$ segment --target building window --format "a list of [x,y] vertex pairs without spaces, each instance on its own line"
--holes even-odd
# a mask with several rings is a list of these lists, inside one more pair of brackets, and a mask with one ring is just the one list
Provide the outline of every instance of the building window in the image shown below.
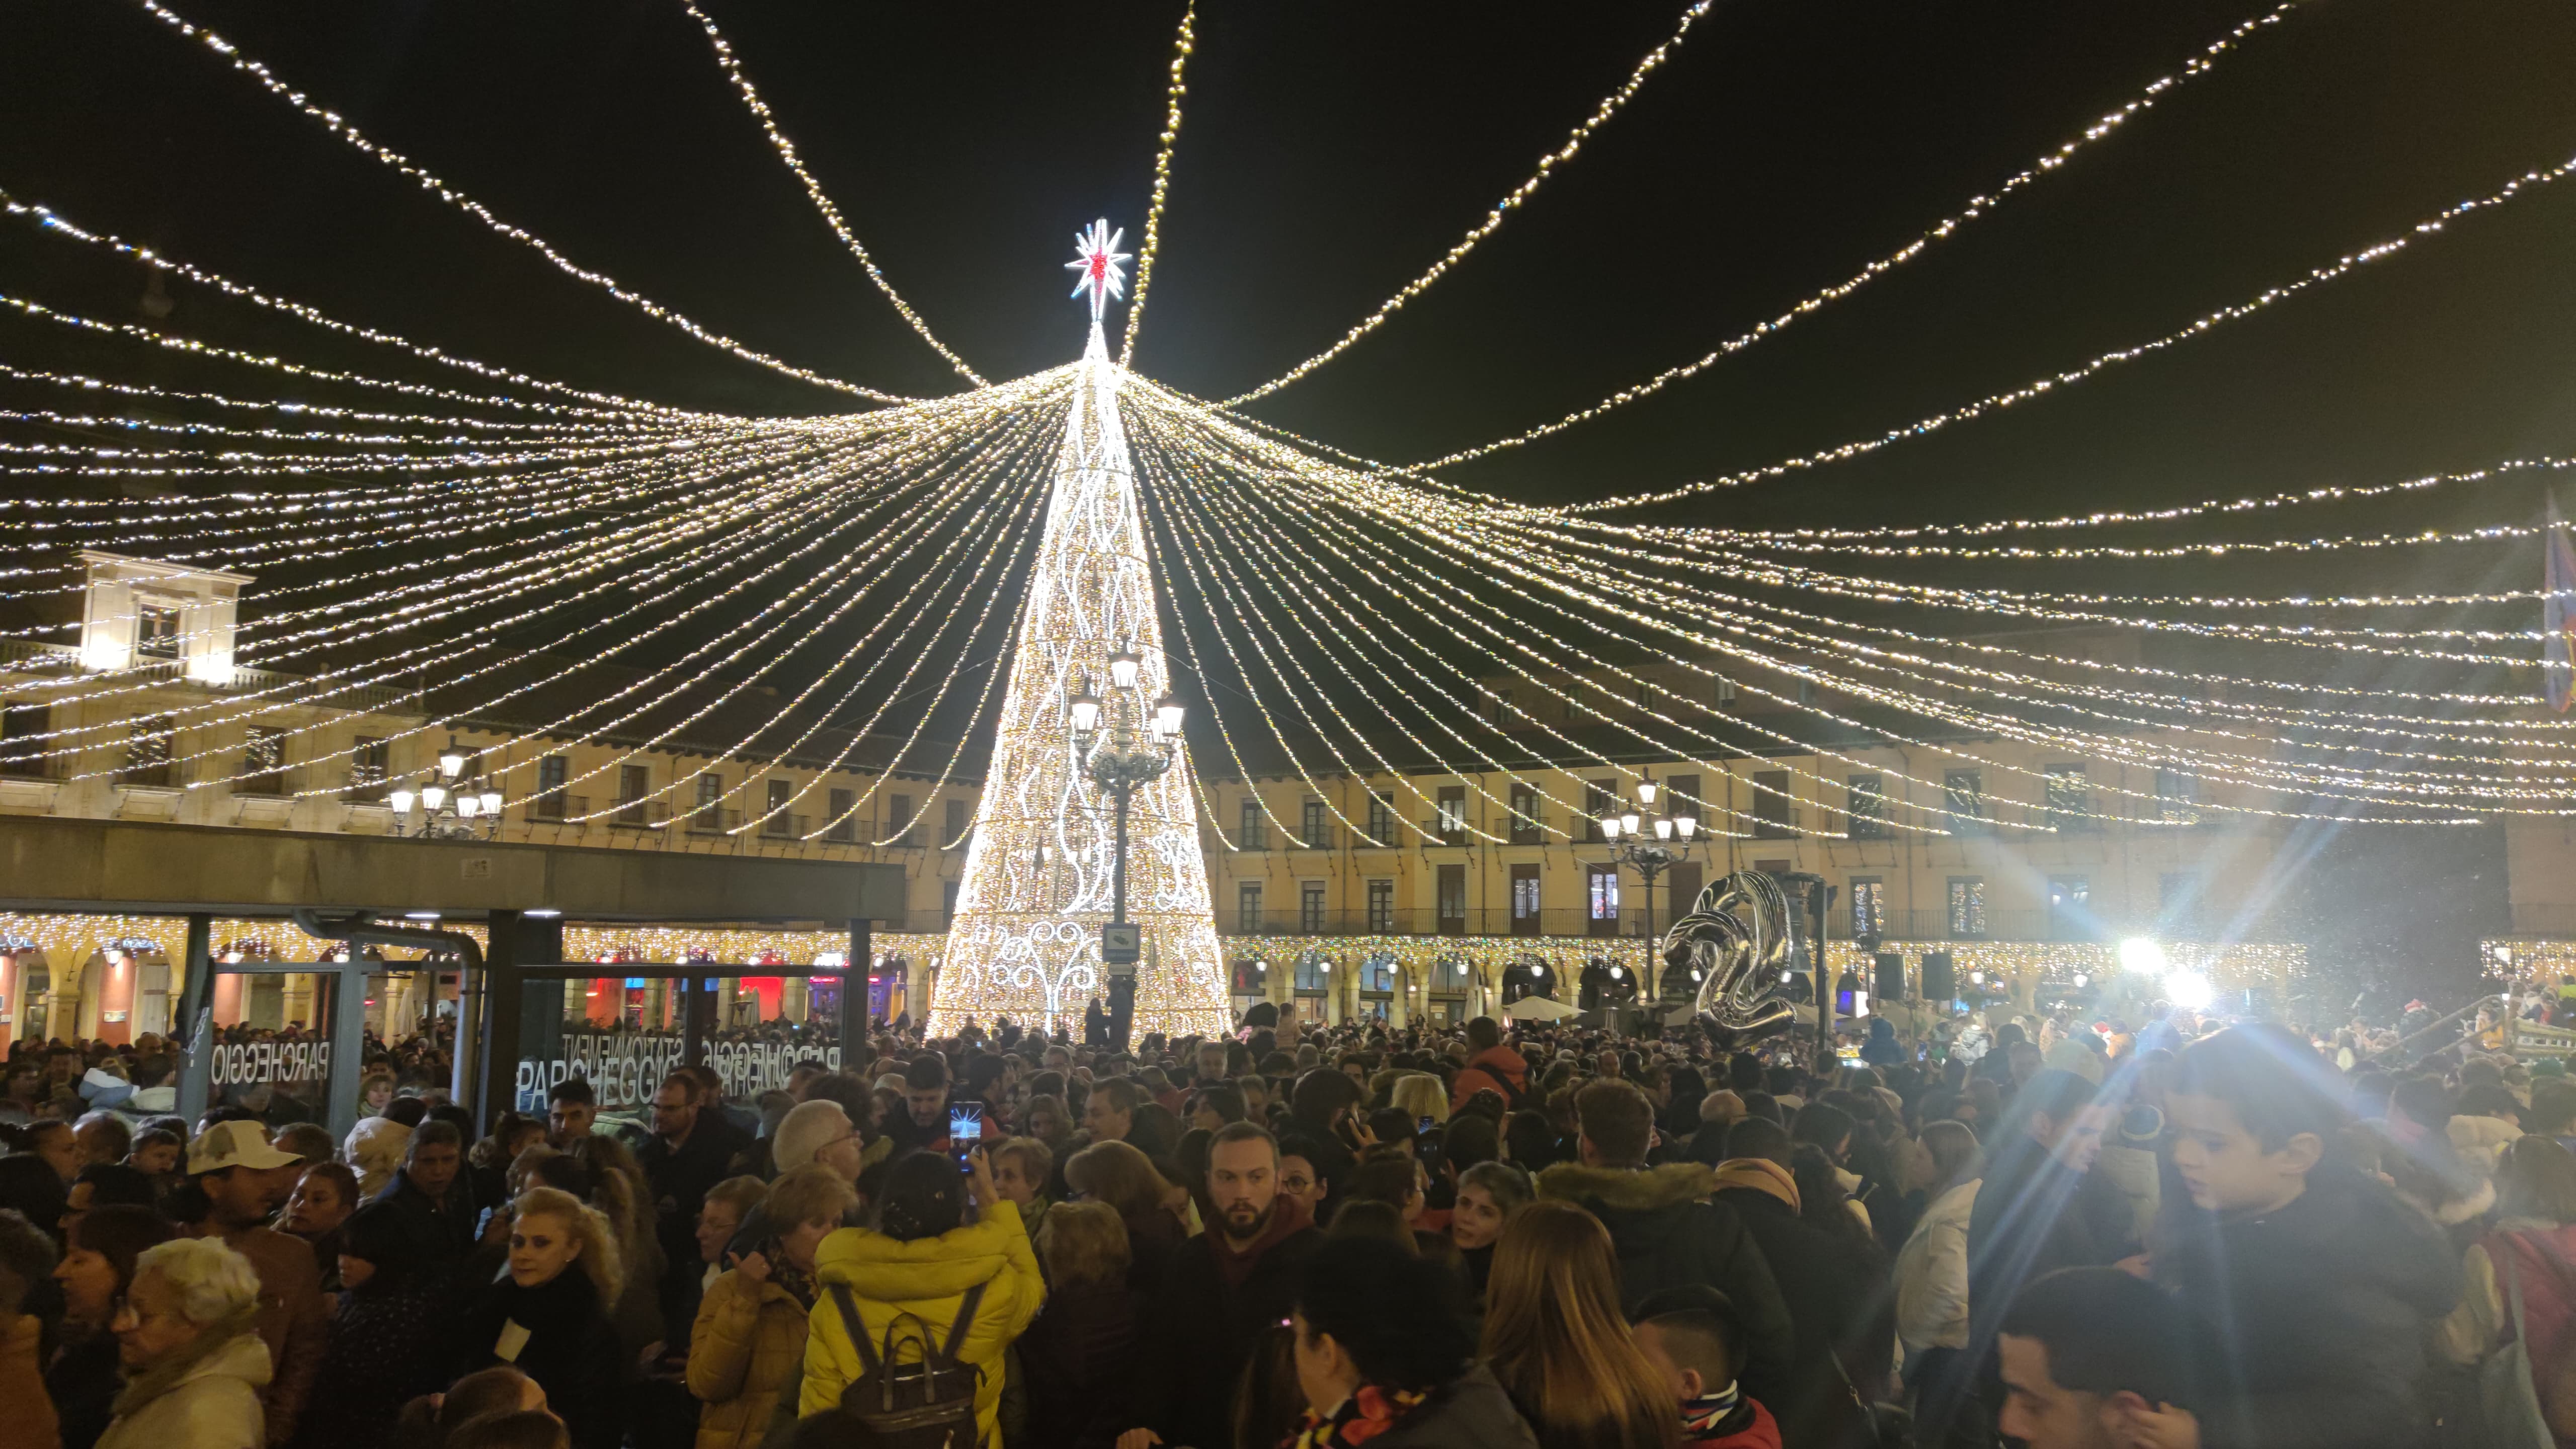
[[1509,728],[1514,715],[1513,706],[1513,692],[1508,688],[1503,688],[1493,693],[1493,714],[1494,722],[1498,728]]
[[837,843],[856,843],[858,833],[856,817],[858,806],[858,794],[854,789],[836,788],[827,792],[827,807],[830,817],[823,834],[825,840]]
[[1795,810],[1790,794],[1790,777],[1787,771],[1763,771],[1752,774],[1755,837],[1765,839],[1786,839],[1795,837]]
[[1238,931],[1244,934],[1259,934],[1262,929],[1262,885],[1256,882],[1238,882]]
[[647,823],[646,797],[649,793],[649,776],[647,767],[639,765],[623,765],[619,770],[618,810],[615,821],[618,825],[641,826]]
[[702,833],[719,833],[726,827],[721,802],[725,792],[721,775],[711,771],[697,776],[695,782],[695,798],[689,824],[691,830]]
[[2156,789],[2159,821],[2180,825],[2197,825],[2202,819],[2198,804],[2198,782],[2196,777],[2182,772],[2160,769],[2156,773]]
[[135,653],[142,658],[176,660],[181,655],[180,626],[181,610],[172,604],[138,603],[136,609],[135,632]]
[[1304,994],[1321,995],[1329,991],[1330,967],[1328,959],[1315,952],[1308,952],[1301,956],[1293,967],[1293,984],[1296,991]]
[[944,802],[943,847],[954,848],[962,845],[971,826],[970,802],[961,798],[951,797]]
[[1887,807],[1883,776],[1875,773],[1850,775],[1847,779],[1848,834],[1851,839],[1882,839],[1887,835],[1886,812]]
[[1392,934],[1396,931],[1394,895],[1396,883],[1390,879],[1372,879],[1367,882],[1367,929],[1372,934],[1381,935]]
[[1587,781],[1585,785],[1585,841],[1598,842],[1604,839],[1599,822],[1614,813],[1617,798],[1615,781]]
[[1323,882],[1302,882],[1300,889],[1300,933],[1307,935],[1319,935],[1325,932],[1327,887]]
[[2088,769],[2084,763],[2051,764],[2044,769],[2044,800],[2051,825],[2061,831],[2090,831],[2098,828],[2098,821],[2090,806]]
[[1363,960],[1360,970],[1360,987],[1363,992],[1379,994],[1392,994],[1396,981],[1395,959],[1390,955],[1379,952]]
[[1695,774],[1674,774],[1666,777],[1661,797],[1664,814],[1669,817],[1690,817],[1707,823],[1708,815],[1701,794],[1701,777]]
[[1267,848],[1263,808],[1257,795],[1247,794],[1241,802],[1237,846],[1244,850],[1259,850]]
[[1369,793],[1368,818],[1368,833],[1372,841],[1381,846],[1393,846],[1396,842],[1393,805],[1387,796],[1373,789]]
[[1464,935],[1466,930],[1468,916],[1467,895],[1467,868],[1462,865],[1444,865],[1439,868],[1437,880],[1437,923],[1440,934]]
[[0,774],[23,776],[42,776],[50,773],[46,752],[50,730],[50,707],[42,703],[12,702],[0,704]]
[[1981,771],[1973,769],[1945,771],[1944,782],[1945,807],[1953,814],[1948,827],[1957,833],[1982,833],[1985,828],[1986,814],[1986,799],[1983,792]]
[[235,793],[272,796],[285,794],[285,770],[287,750],[287,731],[281,728],[251,726],[248,732],[243,759],[242,778],[233,785]]
[[351,752],[350,793],[356,798],[372,800],[382,798],[390,776],[388,742],[381,738],[359,735],[354,740]]
[[1510,841],[1516,845],[1540,844],[1540,826],[1536,790],[1528,785],[1514,785],[1509,794],[1511,812]]
[[1876,877],[1851,878],[1848,884],[1853,938],[1857,940],[1874,940],[1884,938],[1888,933],[1884,880]]
[[889,834],[883,843],[893,846],[908,847],[917,843],[913,833],[915,822],[914,798],[907,794],[888,794],[885,826]]
[[1307,848],[1327,848],[1332,844],[1326,804],[1321,800],[1306,800],[1301,803],[1301,840]]
[[1949,936],[1960,939],[1982,939],[1987,933],[1987,920],[1985,882],[1982,877],[1949,877],[1948,882],[1948,914]]
[[1437,800],[1437,831],[1443,844],[1464,845],[1467,828],[1466,790],[1464,786],[1444,786],[1439,789]]
[[797,823],[787,811],[794,794],[794,782],[784,779],[772,778],[765,781],[765,809],[759,832],[766,836],[782,838],[797,833]]
[[165,787],[173,783],[173,746],[177,727],[174,715],[141,716],[129,722],[124,765],[118,776],[119,784]]
[[2051,940],[2065,941],[2090,939],[2096,934],[2089,906],[2089,878],[2084,876],[2051,876],[2048,881],[2048,935]]
[[1587,879],[1587,922],[1589,934],[1596,936],[1616,936],[1618,927],[1619,915],[1619,880],[1617,867],[1613,865],[1588,865],[1586,869]]
[[1511,931],[1514,936],[1535,936],[1541,934],[1541,865],[1530,864],[1511,866]]
[[1738,701],[1738,689],[1736,683],[1730,678],[1721,675],[1715,678],[1713,684],[1713,702],[1716,707],[1723,709],[1733,706]]
[[1651,712],[1651,683],[1644,679],[1636,679],[1633,686],[1634,706],[1641,713]]
[[566,813],[566,789],[569,772],[569,756],[557,754],[541,757],[538,762],[538,793],[530,808],[535,817],[556,820],[562,820]]

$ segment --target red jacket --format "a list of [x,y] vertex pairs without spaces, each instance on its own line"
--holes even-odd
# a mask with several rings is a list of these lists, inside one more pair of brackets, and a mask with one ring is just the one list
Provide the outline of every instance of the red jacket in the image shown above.
[[1451,1110],[1454,1116],[1479,1090],[1495,1090],[1509,1100],[1515,1092],[1526,1092],[1528,1067],[1525,1059],[1513,1048],[1500,1044],[1479,1053],[1454,1078]]

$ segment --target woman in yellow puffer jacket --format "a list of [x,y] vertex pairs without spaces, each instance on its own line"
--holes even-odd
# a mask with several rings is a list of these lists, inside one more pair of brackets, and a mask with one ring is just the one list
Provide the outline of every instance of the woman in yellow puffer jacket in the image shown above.
[[763,1198],[762,1215],[774,1230],[756,1251],[741,1256],[708,1287],[694,1322],[686,1373],[687,1388],[702,1403],[695,1449],[757,1449],[765,1437],[782,1394],[794,1392],[818,1289],[815,1276],[818,1247],[858,1200],[850,1185],[826,1166],[808,1165],[782,1175]]
[[[981,1283],[985,1291],[957,1348],[958,1359],[980,1371],[976,1401],[979,1444],[999,1445],[998,1420],[1006,1351],[1033,1319],[1046,1296],[1043,1279],[1017,1206],[999,1194],[981,1148],[970,1154],[965,1176],[945,1154],[922,1151],[896,1161],[890,1170],[877,1229],[843,1228],[825,1238],[817,1254],[818,1295],[805,1354],[800,1417],[837,1409],[843,1390],[864,1372],[860,1358],[831,1296],[833,1284],[848,1287],[870,1341],[881,1345],[893,1320],[907,1313],[920,1321],[934,1340],[944,1343],[968,1290]],[[897,1348],[906,1362],[920,1351],[909,1335]],[[977,1209],[978,1221],[962,1226],[968,1193]]]

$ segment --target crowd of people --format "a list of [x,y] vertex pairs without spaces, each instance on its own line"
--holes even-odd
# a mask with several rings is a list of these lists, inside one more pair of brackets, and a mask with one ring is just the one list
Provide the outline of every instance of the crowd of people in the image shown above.
[[370,1046],[361,1122],[341,1140],[270,1099],[232,1099],[185,1123],[132,1083],[170,1072],[140,1049],[78,1043],[12,1048],[0,1135],[0,1449],[215,1449],[989,1446],[993,1449],[1413,1449],[1418,1446],[2065,1449],[2576,1443],[2576,1086],[2555,1063],[2488,1055],[2473,1034],[2433,1052],[2164,1012],[2136,1032],[2053,1018],[1999,1020],[1912,1046],[1875,1031],[1846,1059],[1786,1039],[1715,1051],[1695,1027],[1643,1038],[1576,1026],[1284,1024],[1260,1005],[1225,1039],[1144,1037],[1133,1052],[995,1024],[939,1040],[890,1029],[743,1102],[703,1066],[673,1069],[644,1104],[603,1104],[581,1075],[482,1129],[436,1086],[437,1041]]

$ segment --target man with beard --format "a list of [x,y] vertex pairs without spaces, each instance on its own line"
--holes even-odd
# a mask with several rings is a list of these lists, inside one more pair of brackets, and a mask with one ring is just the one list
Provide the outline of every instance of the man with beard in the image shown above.
[[1147,1449],[1153,1445],[1202,1446],[1231,1443],[1234,1389],[1266,1332],[1290,1316],[1301,1262],[1323,1241],[1301,1205],[1279,1193],[1278,1146],[1267,1131],[1246,1121],[1225,1126],[1212,1140],[1208,1174],[1209,1195],[1217,1218],[1206,1233],[1186,1240],[1172,1258],[1159,1299],[1148,1317],[1149,1341],[1139,1363],[1137,1425],[1119,1436],[1118,1449]]

